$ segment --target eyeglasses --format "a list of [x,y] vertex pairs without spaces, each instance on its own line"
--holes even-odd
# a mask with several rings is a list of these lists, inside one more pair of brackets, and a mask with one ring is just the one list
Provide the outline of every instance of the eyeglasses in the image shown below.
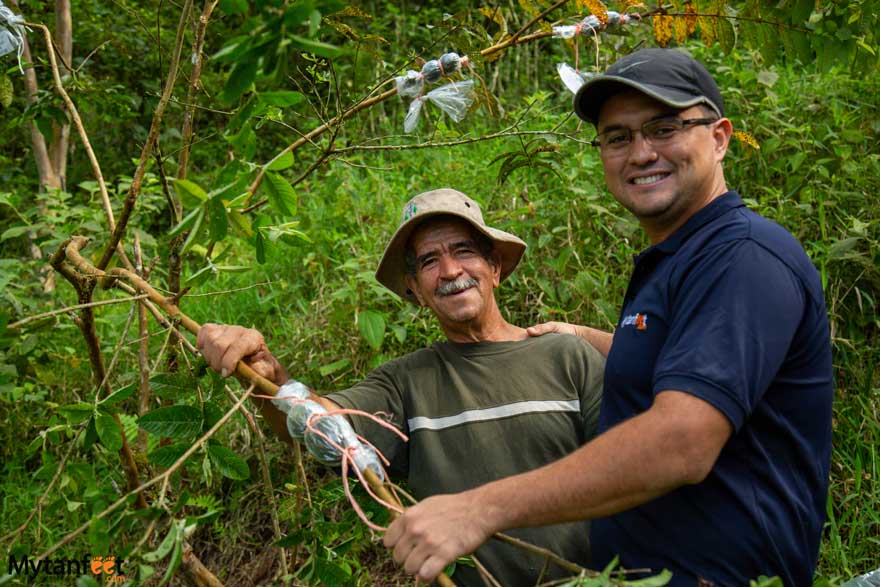
[[649,120],[638,129],[632,129],[623,127],[610,129],[598,134],[590,143],[593,147],[598,147],[603,151],[613,153],[622,152],[629,148],[633,141],[634,132],[640,132],[646,141],[655,146],[667,143],[673,139],[683,130],[687,127],[702,125],[707,125],[717,122],[720,118],[703,118],[681,119],[674,117]]

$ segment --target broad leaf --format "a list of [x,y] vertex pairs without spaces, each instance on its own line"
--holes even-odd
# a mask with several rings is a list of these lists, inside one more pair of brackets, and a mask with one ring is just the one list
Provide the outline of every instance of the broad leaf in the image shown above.
[[189,443],[176,443],[171,445],[159,447],[149,453],[148,460],[162,468],[167,468],[173,465],[191,446]]
[[139,386],[136,382],[131,384],[127,385],[112,393],[99,402],[99,406],[107,406],[115,404],[127,399],[133,395]]
[[297,206],[296,193],[290,185],[288,181],[281,176],[275,173],[267,172],[263,183],[266,187],[267,193],[271,204],[279,213],[286,217],[293,216],[296,212]]
[[361,335],[372,348],[377,351],[381,349],[386,326],[384,316],[377,312],[369,310],[365,310],[359,313],[357,321],[359,330]]
[[99,414],[95,420],[95,427],[101,442],[107,449],[114,452],[120,450],[123,444],[122,433],[119,425],[114,417],[106,414]]
[[175,438],[190,438],[198,434],[201,428],[202,416],[201,410],[187,405],[176,405],[156,409],[140,417],[139,422],[140,428],[157,435]]
[[268,165],[268,169],[276,171],[286,169],[294,165],[294,157],[292,151],[285,151],[284,153],[274,160]]
[[259,101],[265,104],[280,107],[286,107],[293,106],[301,102],[304,98],[302,93],[294,91],[267,91],[259,94]]
[[207,200],[207,194],[202,188],[193,182],[185,179],[176,179],[174,183],[176,191],[180,200],[184,207],[189,208],[200,205]]
[[208,454],[214,464],[223,476],[236,480],[243,480],[249,478],[250,474],[249,468],[246,462],[234,452],[227,448],[219,445],[209,445],[207,449]]
[[225,103],[230,103],[238,99],[242,94],[248,90],[256,78],[257,68],[257,59],[249,58],[242,62],[237,63],[233,68],[228,77],[225,85],[220,97]]

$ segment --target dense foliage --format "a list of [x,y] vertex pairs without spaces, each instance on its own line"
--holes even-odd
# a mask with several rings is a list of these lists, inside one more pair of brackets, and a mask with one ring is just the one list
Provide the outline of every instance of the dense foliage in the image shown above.
[[[357,3],[224,0],[199,6],[181,5],[80,1],[72,9],[74,53],[64,80],[100,165],[116,223],[122,221],[127,197],[134,205],[121,243],[134,262],[136,241],[151,284],[181,296],[181,308],[198,322],[232,322],[259,328],[289,372],[318,390],[342,389],[388,358],[422,347],[441,336],[429,313],[409,307],[371,277],[403,202],[418,191],[452,185],[481,201],[490,223],[515,233],[530,245],[524,262],[498,293],[509,320],[522,326],[551,318],[612,328],[634,255],[648,244],[637,223],[606,193],[598,156],[586,143],[592,130],[577,123],[554,65],[560,61],[603,66],[638,45],[666,42],[687,47],[715,72],[738,136],[725,163],[727,179],[754,207],[798,236],[821,273],[832,321],[836,383],[832,483],[817,580],[832,582],[876,568],[880,549],[878,442],[880,438],[880,319],[880,208],[874,199],[880,188],[876,7],[871,2],[782,4],[702,2],[607,7],[646,14],[641,22],[581,38],[578,44],[546,36],[486,53],[540,15],[550,2],[473,8],[467,3]],[[29,97],[13,55],[0,57],[0,307],[3,331],[0,341],[0,542],[7,557],[42,554],[81,526],[87,529],[52,555],[81,559],[85,553],[121,556],[128,581],[182,583],[188,546],[227,585],[272,584],[385,585],[404,581],[348,505],[336,474],[297,458],[237,413],[168,478],[104,517],[101,513],[133,487],[125,444],[144,482],[165,471],[232,408],[242,391],[207,372],[165,325],[140,320],[135,304],[125,303],[28,318],[87,301],[126,297],[119,290],[72,286],[46,263],[66,239],[77,234],[94,239],[84,254],[99,265],[111,234],[99,180],[73,128],[64,183],[48,187],[36,170],[31,125],[48,140],[71,116],[52,81],[43,37],[28,35],[39,90]],[[416,133],[401,135],[409,100],[385,95],[391,76],[451,50],[471,56],[477,78],[477,103],[458,125],[427,104]],[[545,31],[559,18],[600,14],[604,6],[594,0],[570,3],[539,19],[525,34]],[[54,23],[56,5],[36,0],[19,6],[27,21]],[[166,76],[175,66],[176,35],[181,39],[180,70],[165,100]],[[204,27],[204,65],[197,59],[201,16]],[[86,324],[92,311],[95,328],[91,355]],[[145,410],[137,404],[148,381],[151,398]],[[365,506],[380,523],[387,516],[377,505]],[[87,572],[76,585],[96,584]],[[303,137],[328,122],[326,132]]]

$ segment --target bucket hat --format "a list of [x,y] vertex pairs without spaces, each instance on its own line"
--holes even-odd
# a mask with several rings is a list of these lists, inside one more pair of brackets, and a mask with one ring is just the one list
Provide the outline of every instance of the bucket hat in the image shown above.
[[386,247],[375,275],[377,281],[403,298],[415,303],[417,299],[406,284],[405,252],[408,241],[415,229],[427,219],[441,215],[457,217],[467,222],[475,229],[493,242],[495,252],[501,257],[501,281],[512,273],[518,264],[527,246],[525,242],[509,233],[486,225],[478,204],[462,192],[447,187],[418,194],[404,205],[399,226]]

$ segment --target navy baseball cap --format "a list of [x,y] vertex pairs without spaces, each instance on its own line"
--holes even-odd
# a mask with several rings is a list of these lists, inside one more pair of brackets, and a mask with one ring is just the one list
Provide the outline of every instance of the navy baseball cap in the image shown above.
[[651,48],[640,50],[623,57],[610,66],[605,73],[592,78],[581,87],[574,97],[574,111],[582,119],[597,125],[600,109],[606,100],[626,87],[637,90],[667,105],[678,108],[686,108],[702,103],[714,110],[720,117],[724,116],[723,100],[715,81],[703,65],[685,53],[672,49]]

